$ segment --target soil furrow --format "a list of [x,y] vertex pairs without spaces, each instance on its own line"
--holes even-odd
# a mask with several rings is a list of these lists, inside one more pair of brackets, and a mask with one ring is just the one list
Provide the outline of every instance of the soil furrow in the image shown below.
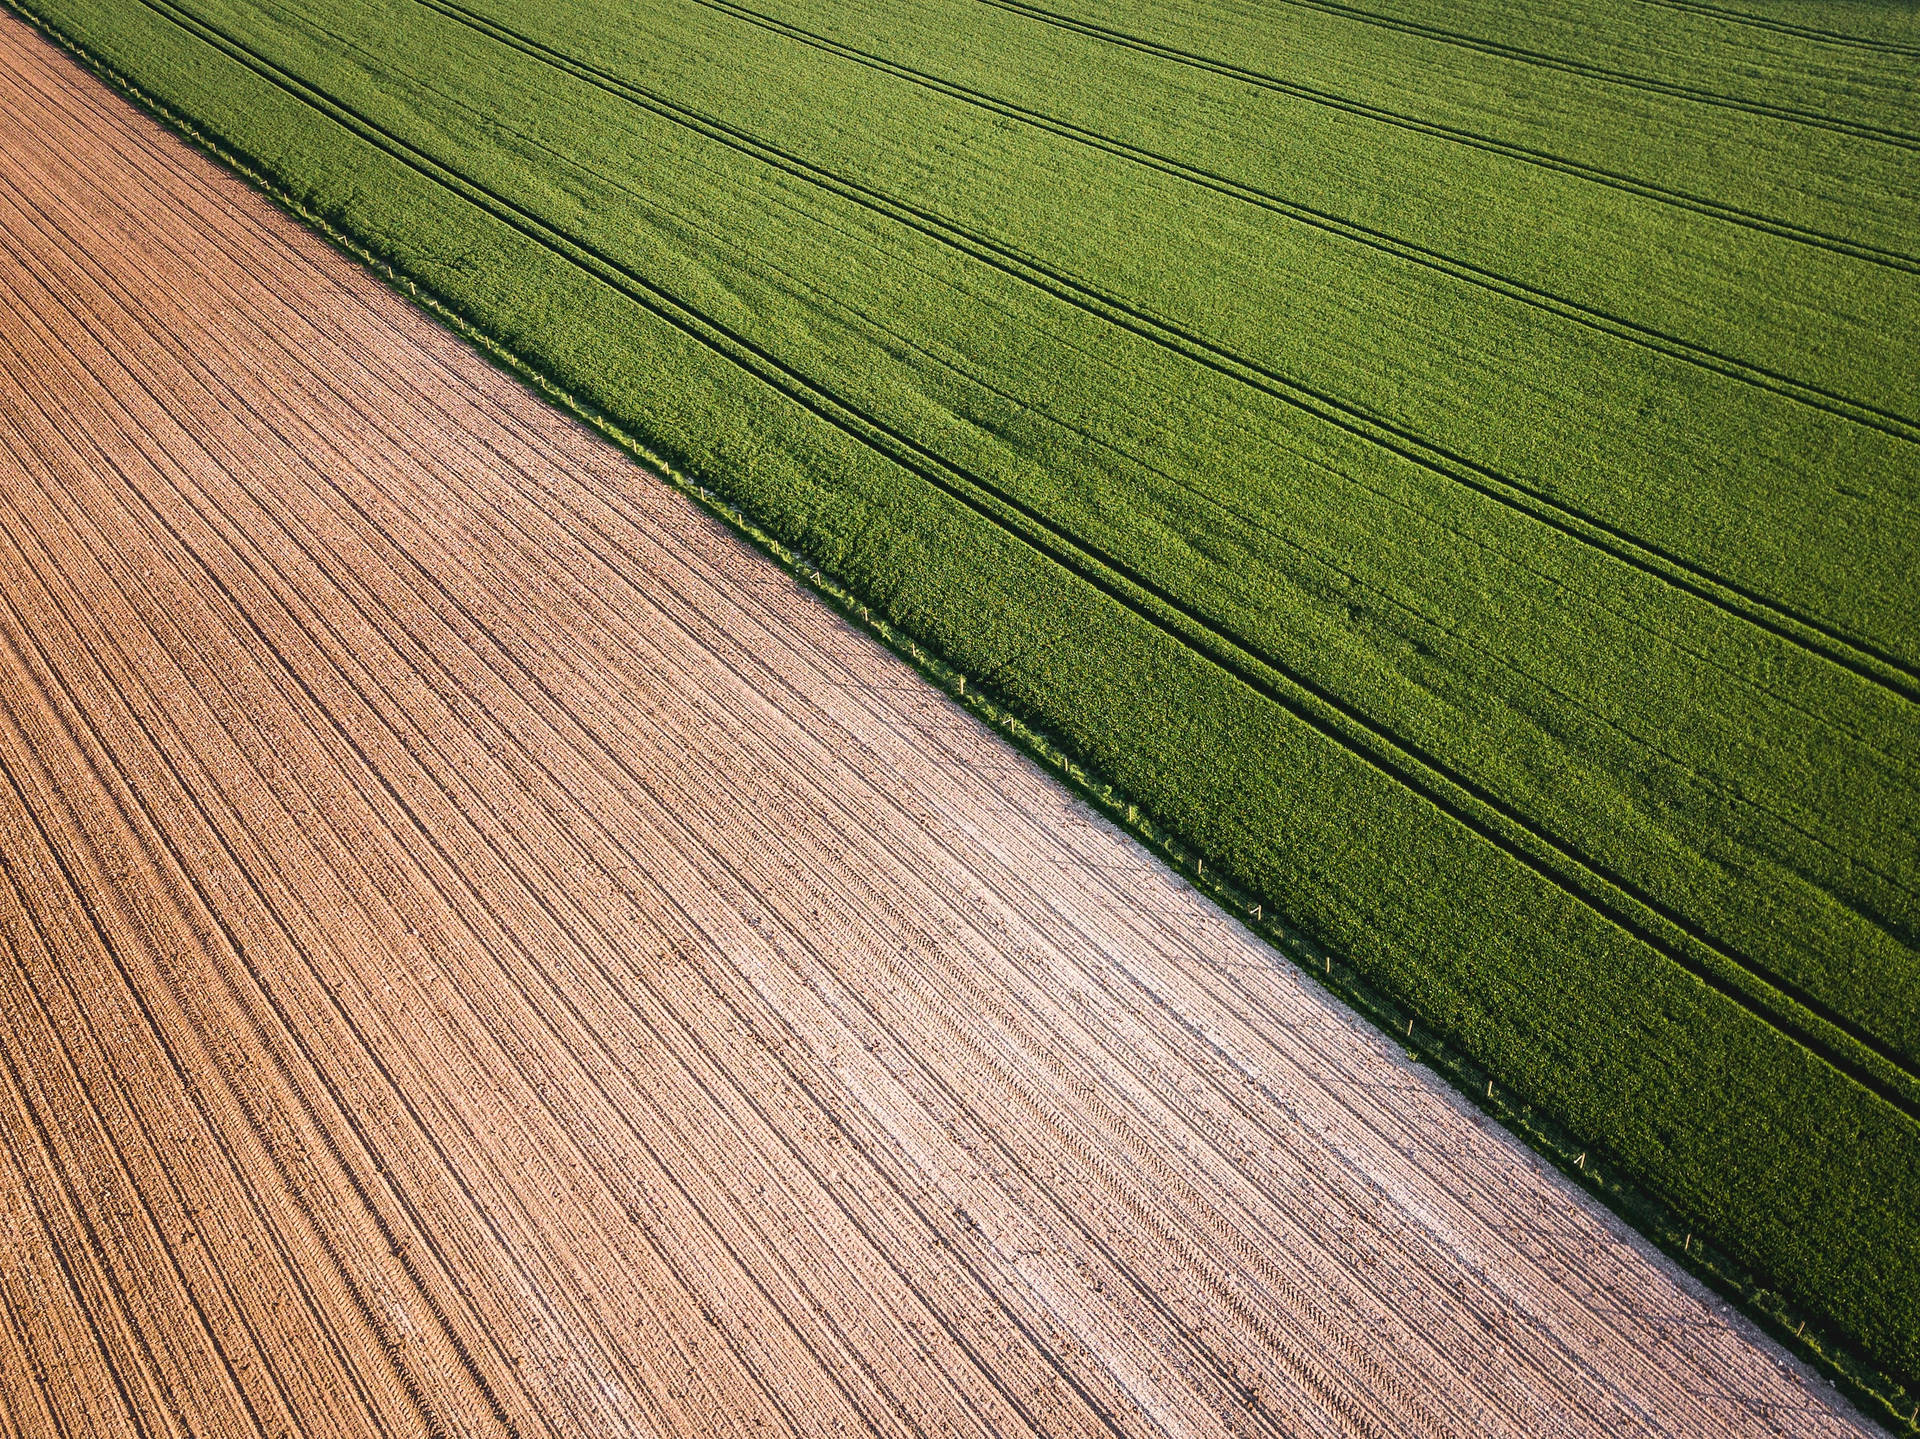
[[[1861,1432],[1830,1392],[992,735],[665,486],[525,392],[10,23],[0,29],[0,117],[31,135],[0,160],[0,847],[0,1011],[10,1055],[0,1287],[67,1297],[8,1322],[0,1420],[21,1432],[717,1433],[1510,1434]],[[58,1373],[54,1345],[98,1325],[97,1356]]]

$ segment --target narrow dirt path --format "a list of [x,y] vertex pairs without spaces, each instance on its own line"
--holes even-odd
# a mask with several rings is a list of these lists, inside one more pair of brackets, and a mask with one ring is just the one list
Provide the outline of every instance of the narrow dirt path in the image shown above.
[[1859,1426],[1816,1384],[1069,795],[676,495],[484,363],[9,19],[0,31],[0,887],[0,1430],[22,1434],[1205,1433],[1444,1435],[1851,1433]]

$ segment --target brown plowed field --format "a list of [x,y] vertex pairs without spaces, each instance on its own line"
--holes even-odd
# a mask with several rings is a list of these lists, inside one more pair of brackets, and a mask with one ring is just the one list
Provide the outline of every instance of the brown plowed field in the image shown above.
[[1120,835],[665,486],[525,392],[8,19],[0,37],[0,1109],[0,1427],[10,1434],[1221,1433],[1431,1435],[1854,1433],[1818,1386]]

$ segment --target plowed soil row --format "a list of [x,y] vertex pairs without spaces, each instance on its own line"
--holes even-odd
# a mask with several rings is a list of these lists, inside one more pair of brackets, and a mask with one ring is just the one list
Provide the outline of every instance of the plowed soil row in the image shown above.
[[1858,1423],[1787,1361],[1134,846],[676,494],[509,381],[8,19],[0,37],[0,815],[0,1427],[17,1434],[1232,1433],[1442,1435],[1851,1433]]

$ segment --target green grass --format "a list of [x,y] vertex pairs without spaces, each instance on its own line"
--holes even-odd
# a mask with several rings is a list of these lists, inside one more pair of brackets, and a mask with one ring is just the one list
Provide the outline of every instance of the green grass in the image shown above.
[[1556,0],[1523,13],[1487,0],[621,0],[26,0],[31,11],[568,392],[599,408],[1122,786],[1155,820],[1715,1241],[1903,1385],[1920,1377],[1920,169],[1920,22],[1900,7],[1751,0]]

